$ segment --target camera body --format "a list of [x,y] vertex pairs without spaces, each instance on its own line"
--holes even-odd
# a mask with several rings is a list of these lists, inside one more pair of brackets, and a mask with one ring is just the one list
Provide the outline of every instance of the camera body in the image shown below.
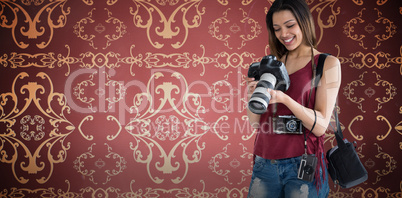
[[267,90],[268,88],[278,90],[285,91],[289,88],[290,84],[290,79],[285,66],[282,62],[278,61],[275,56],[271,55],[267,56],[264,56],[260,62],[252,63],[249,68],[248,73],[248,78],[255,78],[258,82],[248,104],[249,109],[254,113],[259,114],[263,114],[266,110],[269,103],[271,97]]
[[311,182],[313,181],[315,175],[315,171],[317,163],[317,158],[315,155],[311,154],[312,155],[303,154],[301,158],[301,161],[298,172],[298,178],[306,181]]
[[283,116],[274,117],[273,120],[273,129],[274,133],[279,134],[303,134],[303,126],[301,120],[297,119],[295,116],[289,115],[281,115]]

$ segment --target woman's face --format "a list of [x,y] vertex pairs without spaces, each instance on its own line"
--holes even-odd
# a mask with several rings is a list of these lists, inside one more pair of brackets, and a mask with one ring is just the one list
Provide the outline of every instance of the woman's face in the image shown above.
[[291,11],[287,10],[277,12],[273,13],[272,19],[273,21],[273,30],[274,28],[276,38],[285,46],[287,50],[292,51],[299,47],[303,42],[303,34],[299,26],[295,17]]

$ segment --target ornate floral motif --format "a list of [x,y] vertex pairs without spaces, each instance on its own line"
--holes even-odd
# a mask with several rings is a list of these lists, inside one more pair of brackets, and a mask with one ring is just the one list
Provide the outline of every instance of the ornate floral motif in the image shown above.
[[347,36],[353,40],[358,41],[360,46],[361,46],[365,49],[367,49],[367,47],[364,47],[363,40],[364,37],[365,39],[365,35],[358,35],[356,34],[352,35],[354,31],[354,27],[353,24],[357,25],[356,24],[358,23],[361,24],[365,22],[365,21],[362,17],[363,13],[363,9],[364,10],[366,9],[364,8],[359,12],[358,13],[358,17],[356,17],[347,22],[344,27],[344,32]]
[[228,182],[230,184],[234,184],[229,181],[229,176],[230,170],[226,169],[227,170],[219,169],[220,165],[220,160],[224,158],[226,159],[230,157],[230,156],[227,152],[228,146],[232,143],[229,143],[222,149],[225,150],[213,156],[211,160],[207,163],[209,163],[209,169],[211,169],[213,173],[214,173],[220,176],[224,177],[224,181]]
[[[381,76],[374,71],[371,73],[375,74],[377,81],[374,85],[377,87],[384,87],[385,89],[385,95],[386,96],[374,98],[377,103],[377,110],[373,111],[376,113],[382,108],[382,104],[386,103],[393,99],[396,94],[396,87],[391,83],[387,81],[381,79]],[[362,87],[366,85],[366,84],[363,79],[365,74],[367,74],[367,70],[360,75],[360,79],[358,80],[353,81],[347,85],[344,89],[344,94],[347,98],[349,100],[354,103],[358,104],[358,108],[364,113],[367,112],[363,110],[363,107],[362,102],[366,100],[366,99],[362,97],[356,98],[358,97],[353,97],[355,89],[352,87]]]
[[220,4],[225,6],[229,4],[229,1],[227,0],[217,0]]
[[362,103],[365,99],[361,97],[352,96],[354,95],[354,88],[352,87],[361,87],[365,85],[364,80],[363,82],[364,75],[368,72],[365,72],[359,76],[359,80],[352,81],[350,84],[349,82],[347,86],[343,88],[344,90],[344,94],[347,98],[347,99],[356,104],[358,104],[358,108],[364,113],[367,112],[363,110]]
[[258,130],[251,127],[248,120],[248,116],[247,115],[243,115],[241,118],[241,119],[243,122],[243,126],[246,125],[248,130],[245,131],[250,132],[249,134],[244,135],[243,134],[241,139],[244,141],[248,141],[256,134]]
[[[185,1],[181,4],[177,6],[177,1],[171,1],[175,4],[170,3],[169,5],[175,5],[174,10],[170,16],[165,16],[166,12],[162,11],[160,7],[154,4],[149,1],[141,0],[134,0],[135,8],[130,7],[130,12],[133,16],[133,21],[135,26],[141,28],[145,28],[146,30],[148,39],[152,46],[158,49],[162,48],[165,45],[153,40],[154,34],[165,39],[171,39],[179,35],[183,27],[184,31],[180,35],[184,35],[184,39],[173,44],[170,45],[176,49],[182,47],[185,43],[188,37],[189,29],[199,27],[201,23],[202,15],[206,12],[204,7],[200,12],[199,7],[201,0],[193,0]],[[195,13],[191,20],[187,20],[184,18],[189,18],[188,13]],[[140,9],[144,9],[148,16],[141,15]],[[183,20],[176,20],[176,19],[181,11]],[[181,26],[175,26],[174,22],[178,21],[182,22]],[[154,13],[157,13],[159,19],[154,19]],[[162,27],[158,25],[152,24],[156,22],[162,23]],[[189,12],[194,6],[195,12]],[[163,6],[167,5],[164,3],[159,3],[159,5]],[[144,19],[144,17],[148,17],[148,20]],[[192,22],[192,24],[188,23],[190,21]]]
[[402,135],[402,121],[401,121],[395,126],[395,130],[401,135]]
[[[83,132],[82,127],[85,122],[92,121],[94,120],[94,116],[93,115],[89,115],[82,119],[78,127],[78,130],[81,134],[86,140],[90,141],[94,140],[94,139],[93,135],[86,135],[84,131]],[[106,118],[107,121],[112,121],[116,123],[119,128],[115,134],[113,135],[107,135],[106,139],[109,141],[111,141],[115,139],[121,132],[122,131],[122,127],[120,123],[114,116],[110,115],[109,114]]]
[[[363,39],[368,35],[362,34],[352,34],[356,31],[354,25],[361,24],[365,23],[366,22],[363,18],[363,11],[367,8],[363,8],[359,13],[358,11],[358,16],[350,20],[345,24],[344,28],[344,32],[347,36],[348,37],[355,41],[359,42],[359,44],[362,48],[367,49],[369,49],[368,48],[364,46],[364,42]],[[377,34],[373,36],[377,39],[376,45],[371,49],[375,49],[382,44],[381,43],[381,42],[387,40],[392,37],[396,32],[396,26],[393,22],[386,18],[382,16],[381,17],[382,13],[376,8],[373,9],[378,12],[377,13],[378,17],[375,21],[377,24],[381,24],[385,25],[385,33],[381,35]],[[372,32],[368,31],[369,35]]]
[[260,58],[255,58],[255,54],[254,53],[246,52],[242,52],[241,54],[235,53],[230,54],[227,52],[221,52],[216,54],[215,53],[216,59],[216,63],[215,67],[221,68],[222,69],[226,69],[230,67],[236,68],[240,67],[245,69],[249,67],[250,63],[260,61]]
[[126,64],[130,64],[130,72],[132,76],[135,76],[135,73],[133,71],[133,67],[134,65],[138,65],[140,68],[142,65],[142,54],[139,54],[136,56],[133,55],[133,50],[135,46],[136,45],[132,45],[130,48],[130,57],[127,57],[119,59],[119,61]]
[[[97,91],[97,95],[103,96],[105,97],[98,97],[98,101],[93,97],[87,96],[88,92],[87,89],[93,88],[97,85],[95,84],[94,79],[98,72],[96,71],[90,75],[88,80],[83,81],[78,83],[73,89],[73,95],[75,95],[77,100],[81,101],[83,103],[87,104],[89,109],[93,112],[103,111],[107,112],[112,109],[115,104],[124,99],[126,92],[126,88],[122,83],[115,80],[111,80],[111,76],[106,72],[102,70],[102,74],[107,78],[101,77],[98,78],[105,79],[106,82],[97,81],[105,84],[99,84],[97,89],[93,92]],[[106,96],[105,90],[113,91]],[[106,109],[100,104],[102,103],[106,103]],[[98,107],[95,105],[92,103],[98,102]]]
[[[34,5],[37,6],[42,6],[34,10],[39,9],[39,11],[35,13],[35,17],[31,18],[29,11],[22,6],[17,3],[19,1],[11,0],[2,0],[0,3],[0,27],[7,28],[11,29],[12,35],[14,41],[17,46],[23,49],[27,48],[30,45],[23,41],[19,40],[22,36],[26,37],[31,40],[34,39],[43,38],[43,40],[39,40],[40,43],[35,45],[39,48],[42,49],[47,47],[53,39],[54,29],[61,28],[65,26],[67,20],[67,16],[70,12],[70,8],[64,11],[64,6],[67,1],[68,0],[49,1],[49,3],[42,5],[44,1],[35,1]],[[13,19],[11,20],[9,16],[4,13],[13,13]],[[55,13],[62,13],[58,16],[51,15]],[[24,5],[33,6],[29,2]],[[21,16],[25,19],[20,19]],[[24,4],[24,1],[20,1],[23,3]],[[23,22],[25,24],[20,24]],[[46,35],[45,33],[49,31]],[[54,23],[56,20],[56,24]]]
[[377,5],[381,6],[385,4],[385,2],[386,4],[388,0],[377,0],[376,4],[377,2]]
[[162,141],[169,140],[169,141],[173,141],[179,138],[180,134],[180,126],[179,128],[180,121],[176,116],[172,115],[171,114],[168,118],[164,115],[160,115],[155,121],[156,127],[155,134],[156,138]]
[[153,188],[139,189],[133,192],[133,185],[136,181],[132,180],[130,186],[130,191],[125,192],[121,192],[121,188],[111,187],[100,188],[86,187],[82,188],[77,192],[70,192],[70,182],[66,180],[68,187],[66,192],[61,189],[57,189],[57,193],[54,187],[46,188],[31,189],[27,188],[13,188],[9,191],[5,189],[0,194],[1,196],[8,197],[17,197],[27,195],[39,197],[43,197],[43,195],[54,197],[109,197],[134,198],[140,197],[144,198],[161,197],[197,197],[202,198],[225,197],[237,197],[241,198],[246,197],[246,193],[248,192],[248,188],[244,187],[240,189],[236,188],[230,188],[224,187],[216,188],[213,192],[209,192],[205,191],[205,183],[203,180],[199,180],[202,185],[201,190],[195,189],[190,190],[188,187],[180,188],[165,189],[161,188]]
[[117,0],[107,0],[106,4],[107,2],[107,5],[111,6],[117,3],[119,1]]
[[263,32],[261,30],[262,28],[257,21],[249,17],[247,12],[246,12],[241,8],[238,9],[241,11],[242,11],[242,15],[243,17],[240,21],[240,23],[245,24],[246,26],[246,24],[250,25],[250,29],[249,31],[250,33],[246,35],[244,34],[240,35],[241,40],[242,38],[241,46],[236,49],[240,49],[247,44],[245,43],[259,37],[257,36]]
[[[341,187],[337,186],[336,191],[330,191],[328,198],[336,198],[345,197],[343,198],[350,197],[366,197],[379,198],[384,197],[393,198],[397,198],[401,196],[402,192],[397,192],[395,193],[390,193],[391,190],[389,188],[381,187],[377,187],[376,189],[370,188],[363,189],[365,188],[359,186],[354,188],[350,189],[349,193],[345,192],[339,192],[340,188]],[[402,182],[400,182],[400,187],[401,191],[402,191]]]
[[360,121],[364,119],[365,118],[361,115],[357,115],[359,116],[354,117],[350,123],[348,127],[349,130],[351,135],[357,140],[363,140],[364,137],[361,135],[355,135],[352,129],[351,128],[351,127],[355,121]]
[[94,4],[93,0],[82,0],[82,2],[89,6],[93,5]]
[[[220,41],[224,42],[224,46],[228,47],[229,49],[233,49],[233,47],[230,47],[229,40],[231,38],[231,34],[235,34],[241,30],[239,26],[235,23],[234,23],[228,28],[222,28],[219,26],[223,24],[229,25],[227,24],[231,22],[228,18],[228,13],[231,9],[232,8],[228,8],[223,14],[223,16],[218,18],[213,21],[209,27],[209,31],[208,31],[212,36],[214,38]],[[236,49],[240,49],[246,45],[246,42],[250,41],[258,37],[258,36],[262,31],[261,32],[261,27],[257,21],[249,17],[247,12],[246,12],[241,8],[239,8],[239,11],[241,11],[243,17],[240,21],[243,27],[250,27],[250,30],[243,30],[243,32],[250,32],[247,34],[242,34],[238,36],[242,39],[241,40],[240,46]],[[219,31],[224,30],[227,29],[231,31],[231,33],[229,32],[224,35]]]
[[254,1],[252,0],[242,0],[241,4],[242,2],[242,5],[248,5],[252,2]]
[[363,5],[363,0],[352,0],[355,4],[360,6]]
[[[6,129],[0,136],[0,162],[11,164],[13,175],[18,182],[24,184],[30,180],[20,174],[23,172],[28,173],[30,177],[34,176],[37,182],[41,184],[46,183],[53,174],[54,164],[65,162],[67,152],[70,148],[70,144],[65,145],[64,142],[67,136],[73,132],[75,128],[73,124],[65,118],[65,113],[70,113],[70,108],[67,106],[65,96],[60,93],[54,92],[53,87],[53,83],[48,75],[42,72],[38,73],[36,77],[42,79],[35,82],[29,82],[18,89],[17,85],[17,81],[25,79],[30,76],[26,73],[22,71],[14,80],[11,86],[11,92],[3,93],[0,96],[0,123],[5,124]],[[35,131],[30,131],[38,144],[34,148],[32,144],[28,144],[29,138],[23,133],[23,141],[16,137],[16,123],[18,119],[23,127],[23,131],[25,131],[27,121],[39,124]],[[43,115],[35,115],[33,121],[28,113],[28,109],[32,110],[34,108]],[[47,85],[41,85],[42,81],[47,81]],[[47,154],[47,158],[41,158],[42,154]],[[23,103],[22,109],[19,103]],[[43,102],[40,102],[44,99],[48,99]],[[15,91],[20,89],[20,93]],[[53,155],[57,152],[57,156]]]
[[[380,46],[381,42],[387,40],[392,37],[396,34],[396,30],[397,26],[391,21],[387,18],[383,17],[381,12],[376,8],[373,9],[377,11],[378,19],[374,21],[378,24],[382,24],[386,25],[384,29],[385,29],[385,34],[384,34],[381,35],[377,34],[373,37],[377,38],[376,46],[372,48],[375,49],[379,46]],[[379,2],[378,0],[377,2]]]
[[382,159],[387,160],[387,159],[389,160],[384,163],[386,164],[385,167],[387,169],[377,170],[373,171],[377,174],[376,181],[372,183],[375,184],[381,180],[381,177],[385,176],[393,172],[397,167],[396,165],[397,161],[391,156],[387,153],[383,152],[381,147],[376,143],[373,144],[377,146],[378,154],[374,157],[379,158],[383,157],[382,158]]
[[253,158],[254,154],[251,152],[247,151],[247,147],[244,144],[240,143],[239,144],[242,148],[242,152],[240,156],[243,159],[247,159],[249,161],[250,165],[250,169],[241,170],[238,172],[240,172],[242,176],[241,181],[237,184],[240,184],[245,181],[246,181],[246,179],[251,177],[252,173],[253,162]]
[[375,164],[375,160],[374,162],[370,157],[367,161],[366,159],[366,162],[363,164],[370,169],[374,167],[376,163]]
[[9,58],[5,53],[0,59],[0,65],[7,66],[9,62],[11,68],[39,67],[40,68],[46,67],[51,68],[66,66],[68,70],[65,75],[70,75],[70,65],[79,64],[80,67],[89,69],[96,68],[109,68],[107,69],[119,68],[122,63],[130,65],[130,74],[135,77],[134,64],[141,68],[144,64],[146,68],[160,68],[164,67],[183,68],[190,68],[190,66],[196,67],[201,65],[203,69],[200,74],[202,77],[205,73],[205,65],[214,63],[216,67],[224,69],[229,67],[238,68],[248,68],[250,62],[257,62],[261,58],[256,58],[254,53],[244,52],[240,54],[236,53],[229,54],[228,52],[223,52],[215,54],[215,57],[209,57],[205,56],[205,47],[201,44],[202,54],[200,55],[194,54],[190,57],[189,52],[168,54],[158,53],[146,53],[144,58],[142,54],[135,56],[133,54],[134,44],[130,48],[130,57],[120,57],[120,54],[115,52],[110,51],[106,54],[102,53],[95,54],[89,51],[80,54],[80,57],[74,57],[70,56],[70,47],[66,45],[68,52],[66,56],[59,54],[55,57],[54,53],[41,53],[35,54],[19,53],[11,53]]
[[[212,100],[222,105],[223,110],[221,110],[217,108],[215,110],[216,113],[223,112],[234,112],[235,110],[235,101],[238,101],[234,98],[238,98],[242,97],[241,95],[241,83],[237,84],[240,86],[232,85],[231,83],[230,76],[234,74],[231,71],[223,77],[225,78],[223,79],[213,83],[210,89],[210,93],[212,96]],[[244,110],[245,106],[243,98],[239,100],[241,107],[237,110],[240,112]],[[238,71],[236,76],[232,78],[232,79],[242,75],[241,71]]]
[[[324,34],[324,29],[330,28],[334,27],[337,21],[337,17],[340,13],[340,7],[337,8],[335,12],[334,8],[335,10],[335,5],[338,0],[326,0],[324,1],[320,1],[315,5],[310,8],[311,13],[317,12],[318,13],[316,21],[318,28],[319,26],[320,32],[317,41],[318,45],[320,43],[322,38]],[[324,14],[326,17],[328,14],[328,19],[323,19]],[[313,2],[307,2],[310,4]],[[326,24],[323,22],[327,22]],[[326,9],[328,8],[329,10]]]
[[385,121],[387,124],[389,128],[388,129],[387,133],[384,135],[379,135],[375,138],[379,141],[381,141],[388,137],[388,136],[390,133],[392,129],[392,127],[388,120],[383,116],[379,115],[376,119],[379,121]]
[[[88,14],[88,17],[86,17],[82,19],[74,25],[74,32],[77,36],[78,37],[85,41],[89,42],[89,45],[93,47],[95,49],[99,49],[95,45],[94,41],[97,35],[93,34],[88,35],[85,31],[85,27],[90,25],[96,22],[93,18],[93,13],[96,9],[97,8],[93,8]],[[107,34],[102,37],[106,38],[106,46],[102,47],[102,49],[105,49],[111,45],[111,42],[115,41],[123,37],[123,36],[126,32],[126,28],[127,28],[122,21],[114,17],[112,17],[112,13],[106,8],[104,9],[107,13],[107,18],[104,22],[107,24],[114,24],[116,25],[114,29],[116,34],[111,34],[113,35]],[[103,33],[106,29],[106,27],[101,23],[99,23],[92,29],[99,34]]]
[[228,8],[223,14],[223,17],[220,17],[216,19],[209,25],[209,29],[208,33],[212,35],[212,37],[220,41],[226,42],[223,44],[230,49],[232,49],[229,47],[228,38],[231,36],[228,34],[224,35],[220,34],[220,28],[219,28],[222,23],[224,23],[226,24],[230,22],[231,21],[227,18],[228,12],[232,8]]
[[[402,72],[402,59],[399,55],[399,57],[389,57],[392,56],[388,53],[384,52],[380,51],[375,54],[370,52],[368,53],[358,52],[352,53],[350,54],[350,58],[345,57],[341,57],[337,56],[342,64],[350,63],[349,66],[353,68],[360,69],[364,68],[365,67],[370,68],[374,68],[375,67],[379,69],[384,69],[388,68],[393,64],[401,64],[401,74]],[[340,50],[339,46],[335,46],[338,48],[338,52],[339,54]],[[402,53],[402,46],[401,48],[401,55]]]
[[9,57],[6,53],[0,59],[0,64],[6,67],[10,64],[10,68],[16,69],[17,68],[37,67],[40,68],[47,68],[51,69],[56,67],[56,65],[59,67],[66,66],[68,70],[65,75],[68,76],[70,73],[70,64],[74,64],[79,62],[79,58],[70,57],[70,49],[68,45],[66,45],[68,52],[66,57],[58,53],[57,58],[56,58],[54,53],[51,52],[47,53],[27,54],[29,53],[18,53],[12,52]]
[[[232,143],[228,143],[223,149],[223,151],[218,153],[212,157],[212,159],[208,162],[209,164],[209,169],[211,169],[213,173],[214,173],[222,177],[224,177],[224,181],[228,182],[231,186],[234,183],[230,181],[230,176],[231,170],[221,168],[221,161],[223,160],[227,161],[231,159],[232,159],[229,163],[233,170],[239,167],[240,166],[240,162],[236,159],[237,155],[235,156],[230,156],[228,151],[228,147]],[[252,168],[253,164],[252,160],[253,158],[253,154],[247,151],[247,147],[246,147],[241,143],[238,145],[242,147],[243,154],[242,152],[239,157],[245,159],[249,162],[250,162],[250,166],[249,169],[243,170],[239,170],[239,172],[242,176],[240,181],[236,183],[238,184],[242,184],[242,183],[247,180],[245,179],[251,177],[252,173]]]
[[[33,118],[29,115],[25,115],[20,121],[22,131],[20,133],[21,138],[25,140],[26,141],[31,141],[32,139],[35,141],[40,141],[45,135],[44,128],[45,120],[39,115],[37,115],[33,116]],[[36,129],[38,131],[33,131]],[[30,126],[31,124],[31,128]]]
[[[102,176],[95,177],[101,173],[99,173],[94,169],[90,169],[94,166],[101,170],[105,167],[112,167],[112,169],[108,169],[104,170],[102,178],[106,177],[105,181],[101,184],[106,184],[111,181],[111,177],[121,174],[123,170],[127,168],[126,161],[123,157],[116,153],[111,151],[112,149],[108,144],[104,144],[107,148],[107,153],[103,156],[97,156],[93,150],[93,148],[97,143],[93,143],[88,149],[89,151],[82,154],[74,161],[74,168],[79,173],[85,177],[89,177],[89,180],[95,184],[99,184],[94,180],[101,180],[98,178]],[[115,165],[109,165],[104,161],[110,162]],[[99,159],[95,161],[95,158]]]
[[[202,44],[200,47],[202,48],[203,52],[201,56],[196,55],[198,54],[193,54],[191,59],[189,53],[186,52],[182,53],[162,54],[164,53],[146,53],[144,59],[140,62],[139,66],[141,67],[144,63],[146,68],[161,68],[165,67],[182,68],[190,68],[190,66],[196,67],[199,65],[201,65],[203,69],[199,76],[203,76],[205,73],[205,64],[209,64],[215,62],[215,60],[214,59],[209,57],[205,57],[205,48]],[[133,77],[135,75],[133,71],[132,73]]]
[[[172,174],[182,168],[183,175],[170,180],[176,184],[182,182],[186,177],[189,165],[200,161],[202,152],[205,147],[205,143],[201,143],[199,139],[210,131],[222,140],[227,140],[229,136],[223,135],[216,131],[216,125],[222,121],[227,120],[227,116],[221,116],[214,124],[209,124],[200,117],[200,113],[205,113],[205,108],[202,104],[201,97],[197,94],[189,92],[186,79],[179,73],[173,73],[171,77],[181,81],[183,89],[171,82],[163,82],[162,84],[156,83],[155,90],[151,90],[151,81],[154,85],[156,80],[165,77],[163,73],[157,71],[150,79],[147,85],[147,92],[137,94],[134,98],[134,104],[130,109],[134,116],[124,129],[137,141],[130,143],[133,153],[135,161],[146,164],[149,177],[156,183],[161,183],[165,180],[154,176],[153,169],[151,169],[151,164],[156,170],[165,174]],[[181,137],[173,142],[174,146],[171,148],[165,148],[153,137],[152,128],[153,119],[159,114],[167,111],[172,115],[176,114],[175,117],[184,119],[181,123],[182,128],[180,133],[182,133]],[[172,97],[172,91],[176,94],[182,93],[179,101]],[[161,99],[156,99],[152,93],[162,94]],[[159,162],[157,158],[152,158],[152,156],[159,156],[164,162]],[[158,105],[153,103],[160,100]],[[180,122],[176,119],[175,123]]]
[[116,68],[120,67],[120,63],[119,65],[120,59],[118,58],[119,54],[117,53],[111,52],[105,53],[107,54],[99,53],[95,54],[91,52],[87,52],[80,54],[82,58],[78,59],[81,67],[89,69],[96,67],[99,68],[106,67],[110,69],[112,68]]
[[363,92],[370,98],[375,94],[375,90],[373,88],[370,87],[368,88]]
[[382,80],[380,75],[374,71],[373,72],[376,76],[377,81],[374,85],[379,87],[380,86],[384,87],[386,96],[381,98],[379,97],[375,98],[375,102],[376,100],[378,103],[377,107],[378,107],[376,111],[373,112],[377,113],[382,107],[382,104],[386,103],[393,99],[396,94],[396,87],[391,83],[385,80]]
[[370,34],[375,31],[375,27],[370,23],[363,29]]

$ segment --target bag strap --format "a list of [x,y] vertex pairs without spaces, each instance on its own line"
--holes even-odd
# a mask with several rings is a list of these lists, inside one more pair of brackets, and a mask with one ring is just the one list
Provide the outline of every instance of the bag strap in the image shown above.
[[[334,133],[337,141],[338,147],[341,147],[346,144],[345,143],[343,140],[344,139],[343,136],[339,121],[338,116],[338,114],[335,107],[333,114],[334,114],[334,116],[336,123],[336,132],[334,129]],[[337,107],[337,104],[336,105]]]
[[316,90],[315,91],[317,90],[318,84],[322,76],[323,72],[324,63],[326,58],[329,54],[325,53],[323,53],[319,55],[319,58],[317,66],[315,67],[316,71],[316,75],[314,79],[314,86]]
[[[323,67],[326,57],[330,54],[324,53],[323,53],[319,55],[318,65],[315,65],[314,63],[312,70],[313,70],[313,74],[312,85],[309,94],[308,103],[306,104],[310,104],[311,94],[312,96],[312,90],[315,89],[315,93],[316,93],[319,81],[320,81],[323,71]],[[315,117],[314,123],[311,130],[310,130],[311,132],[314,128],[316,124],[316,113],[314,109],[313,110]]]
[[[338,114],[335,107],[333,112],[333,113],[336,124],[336,131],[334,128],[334,133],[337,141],[338,147],[342,147],[345,144],[343,140],[344,139],[340,125],[338,117]],[[321,78],[323,73],[323,68],[326,57],[330,54],[328,54],[322,53],[324,54],[320,54],[317,67],[316,68],[316,75],[314,83],[315,83],[315,89],[317,89],[317,86]],[[330,122],[330,124],[332,127],[333,128],[332,124]],[[337,103],[334,106],[337,107]]]

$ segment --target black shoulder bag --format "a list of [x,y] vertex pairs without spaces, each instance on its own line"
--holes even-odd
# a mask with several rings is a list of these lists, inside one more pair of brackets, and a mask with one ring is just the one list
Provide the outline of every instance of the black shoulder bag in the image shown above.
[[336,110],[335,111],[335,117],[337,128],[334,132],[336,139],[338,145],[334,147],[327,151],[327,155],[326,155],[328,162],[328,171],[331,177],[335,184],[339,184],[343,188],[349,188],[357,185],[362,183],[367,180],[368,174],[356,152],[355,147],[356,142],[352,143],[345,138],[343,138],[342,130],[341,130]]
[[[332,179],[335,184],[339,184],[343,188],[349,188],[357,185],[362,183],[367,180],[368,174],[356,152],[355,147],[356,142],[352,143],[345,138],[343,136],[338,117],[336,110],[334,110],[334,116],[336,123],[336,130],[334,130],[335,138],[336,136],[337,146],[334,147],[327,151],[326,157],[328,162],[328,172]],[[319,82],[322,75],[324,62],[326,57],[329,54],[320,54],[319,61],[317,66],[316,81],[314,82]],[[326,56],[322,58],[321,56]]]

